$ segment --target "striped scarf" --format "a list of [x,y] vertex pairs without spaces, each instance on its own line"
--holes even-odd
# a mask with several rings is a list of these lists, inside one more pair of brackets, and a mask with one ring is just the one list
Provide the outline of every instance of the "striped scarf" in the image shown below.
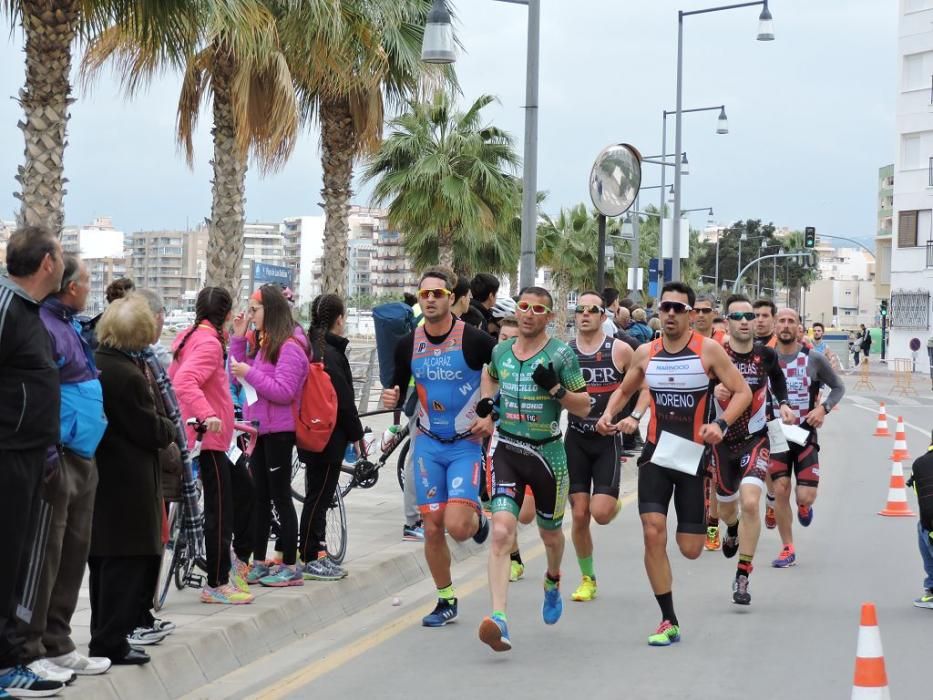
[[203,515],[200,508],[198,494],[192,468],[192,462],[187,446],[187,436],[177,398],[166,372],[151,346],[143,354],[144,359],[157,384],[167,416],[176,426],[176,443],[180,450],[183,464],[182,495],[184,516],[181,524],[190,541],[195,543],[198,556],[204,557]]

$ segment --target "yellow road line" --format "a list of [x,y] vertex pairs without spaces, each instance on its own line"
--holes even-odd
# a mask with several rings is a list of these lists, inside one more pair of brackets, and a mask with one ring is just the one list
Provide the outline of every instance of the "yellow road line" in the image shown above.
[[[408,628],[420,622],[424,615],[424,610],[413,610],[408,613],[386,624],[380,628],[343,647],[270,686],[257,696],[263,700],[277,700],[306,686],[318,678],[339,668],[355,658],[393,638]],[[481,574],[457,587],[458,598],[464,598],[482,589],[487,583],[486,574]],[[527,561],[532,561],[544,555],[545,551],[544,545],[539,543],[522,556]],[[635,501],[638,493],[633,493],[621,498],[623,508]]]

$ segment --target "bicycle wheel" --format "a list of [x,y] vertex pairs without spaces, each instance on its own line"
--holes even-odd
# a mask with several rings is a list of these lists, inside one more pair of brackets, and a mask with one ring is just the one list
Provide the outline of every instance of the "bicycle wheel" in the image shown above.
[[189,576],[194,565],[194,559],[189,551],[187,541],[181,537],[176,545],[175,559],[176,561],[173,567],[175,587],[179,590],[184,590]]
[[348,538],[346,514],[343,497],[338,488],[326,514],[326,532],[327,550],[329,557],[338,564],[342,563],[345,558]]
[[400,488],[403,492],[405,489],[405,465],[411,444],[410,439],[406,439],[405,443],[401,447],[397,463],[397,480]]
[[293,498],[303,504],[305,500],[305,466],[298,457],[297,448],[293,450],[291,476],[291,489]]
[[168,506],[167,520],[168,524],[168,540],[164,547],[153,602],[154,610],[159,611],[165,602],[176,563],[176,552],[181,519],[180,515],[181,503],[171,502]]

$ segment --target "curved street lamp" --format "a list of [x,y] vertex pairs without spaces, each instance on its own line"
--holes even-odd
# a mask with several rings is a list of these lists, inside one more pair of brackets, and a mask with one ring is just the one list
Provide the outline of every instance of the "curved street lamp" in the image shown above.
[[455,62],[456,58],[452,23],[451,16],[447,8],[445,0],[434,0],[432,7],[428,15],[424,31],[421,59],[426,63],[437,64],[450,64]]

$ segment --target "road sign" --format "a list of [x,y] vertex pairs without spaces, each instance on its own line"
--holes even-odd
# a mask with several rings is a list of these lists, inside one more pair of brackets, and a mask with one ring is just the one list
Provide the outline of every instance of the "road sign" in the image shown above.
[[264,284],[275,284],[291,288],[292,286],[292,270],[288,267],[267,263],[251,261],[251,291],[254,291]]

